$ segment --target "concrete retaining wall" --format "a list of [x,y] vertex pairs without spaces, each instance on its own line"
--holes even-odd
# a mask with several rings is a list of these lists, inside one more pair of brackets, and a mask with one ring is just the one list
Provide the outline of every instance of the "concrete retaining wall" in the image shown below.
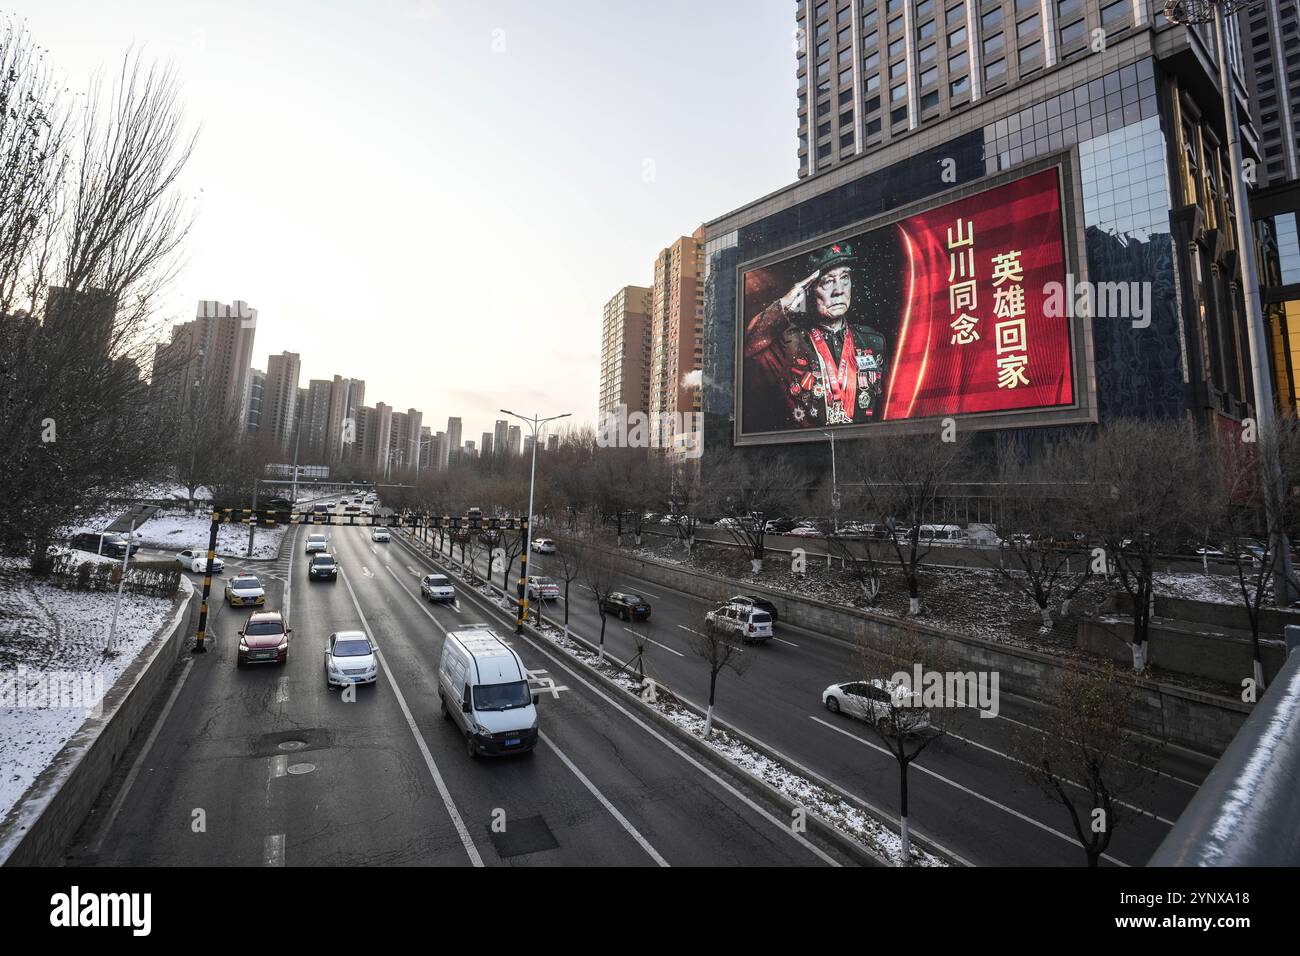
[[[1148,629],[1148,662],[1167,671],[1212,679],[1234,685],[1253,675],[1253,643],[1249,636],[1238,633],[1217,633],[1182,625],[1179,621],[1153,620]],[[1131,649],[1125,638],[1131,634],[1132,623],[1129,619],[1082,619],[1078,628],[1077,646],[1080,650],[1120,662],[1132,662]],[[1261,653],[1266,681],[1272,682],[1285,660],[1286,652],[1284,640],[1261,636]]]
[[[978,637],[950,633],[932,626],[858,609],[832,605],[786,592],[773,590],[602,548],[613,566],[622,572],[705,600],[720,601],[738,593],[760,594],[776,605],[781,620],[855,646],[861,643],[884,650],[901,630],[913,633],[922,646],[931,643],[941,648],[945,658],[959,668],[998,671],[1002,691],[1038,701],[1048,699],[1064,667],[1059,658],[1033,650],[998,644]],[[1236,699],[1135,677],[1130,681],[1138,693],[1133,729],[1214,757],[1224,750],[1249,712],[1249,706]]]
[[0,824],[0,866],[48,866],[61,864],[63,851],[77,833],[160,691],[167,686],[173,667],[186,644],[192,607],[196,606],[196,591],[189,579],[182,577],[181,592],[170,618],[107,692],[100,716],[88,718]]

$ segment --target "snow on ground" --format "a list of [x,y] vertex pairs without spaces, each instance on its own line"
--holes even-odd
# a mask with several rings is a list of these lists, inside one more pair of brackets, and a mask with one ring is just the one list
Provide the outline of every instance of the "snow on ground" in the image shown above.
[[[1157,594],[1177,598],[1216,604],[1244,604],[1243,597],[1236,574],[1212,574],[1179,572],[1156,572],[1153,579]],[[1253,572],[1247,571],[1246,583],[1251,586]],[[1271,588],[1265,596],[1265,601],[1271,604]]]
[[2,819],[77,730],[114,682],[169,618],[173,605],[172,599],[124,593],[115,635],[116,656],[104,655],[117,592],[78,592],[35,581],[26,572],[26,561],[0,558],[0,748],[5,756],[0,765],[0,815]]
[[[613,680],[693,736],[702,740],[714,751],[747,773],[762,780],[800,807],[817,816],[880,856],[895,861],[902,856],[901,839],[898,834],[838,794],[803,777],[726,732],[715,728],[710,738],[703,738],[704,719],[693,710],[677,702],[667,687],[661,689],[664,696],[646,694],[644,680],[606,658],[602,659],[583,645],[568,637],[561,626],[544,619],[540,631],[553,647]],[[500,608],[515,613],[517,608],[493,585],[477,584],[474,591]],[[945,860],[920,848],[913,842],[911,846],[911,866],[941,867],[949,865]]]
[[[175,551],[198,549],[206,551],[210,538],[211,518],[204,512],[162,511],[141,525],[139,539],[145,546]],[[222,523],[219,527],[217,549],[219,555],[229,557],[244,557],[247,552],[249,529],[247,525]],[[259,527],[255,532],[253,560],[271,560],[277,557],[287,526],[279,526],[271,528]]]

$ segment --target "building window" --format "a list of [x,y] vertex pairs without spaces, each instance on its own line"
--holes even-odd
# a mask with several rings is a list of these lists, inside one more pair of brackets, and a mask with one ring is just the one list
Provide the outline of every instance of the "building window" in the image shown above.
[[908,119],[908,108],[905,106],[895,109],[891,113],[891,125],[896,126],[902,123],[906,123]]
[[818,24],[815,31],[815,37],[820,38],[827,35],[829,31],[829,22],[823,22]]
[[902,7],[903,0],[888,0],[886,8],[886,13],[894,13],[899,11]]
[[843,45],[850,42],[852,32],[850,28],[846,27],[837,33],[837,45]]
[[843,106],[847,103],[851,102],[853,95],[852,89],[842,90],[838,98],[839,105]]
[[818,118],[826,115],[830,113],[831,109],[830,103],[827,101],[819,103],[816,109],[816,114]]
[[899,84],[891,88],[890,95],[891,103],[900,101],[906,99],[907,95],[907,84]]
[[877,49],[879,42],[879,36],[878,32],[873,32],[864,37],[863,44],[863,48],[864,52]]
[[907,65],[906,61],[899,61],[891,65],[890,70],[890,79],[897,79],[906,75],[907,71]]
[[864,107],[865,113],[870,114],[879,109],[880,105],[880,96],[875,96],[866,100]]
[[841,87],[851,85],[852,79],[852,68],[841,71],[838,78],[838,82]]
[[920,74],[920,85],[922,88],[938,82],[939,71],[937,67],[933,67]]
[[962,52],[953,56],[948,59],[948,65],[949,73],[954,74],[962,71],[967,67],[968,59],[968,55],[966,51]]
[[947,42],[950,49],[965,43],[967,36],[966,28],[963,27],[948,34]]
[[829,61],[818,63],[816,74],[818,79],[821,79],[829,77],[830,71],[830,65]]
[[1130,17],[1132,12],[1132,6],[1129,0],[1120,0],[1101,9],[1101,20],[1104,27],[1115,24]]
[[854,143],[854,133],[851,130],[840,137],[840,146],[842,151],[853,147]]
[[829,122],[819,125],[817,133],[819,139],[829,136],[831,132],[831,126]]
[[1002,9],[999,7],[984,15],[981,20],[982,31],[989,32],[997,28],[1002,23]]
[[937,48],[936,44],[930,44],[920,50],[918,56],[918,61],[923,64],[931,61],[935,59],[937,54]]
[[864,58],[863,65],[863,70],[868,70],[875,69],[879,63],[879,54],[878,51],[872,53]]
[[869,30],[876,26],[878,22],[878,10],[874,4],[871,4],[871,10],[864,12],[861,25],[861,30]]
[[915,16],[918,20],[923,19],[928,16],[933,12],[934,6],[933,0],[922,0],[918,2],[915,9]]
[[903,24],[903,17],[898,17],[889,21],[888,26],[888,34],[891,36],[901,31]]
[[816,52],[816,57],[821,57],[826,56],[829,52],[830,46],[829,41],[823,41],[817,45]]
[[1080,20],[1061,29],[1061,45],[1063,48],[1071,46],[1085,39],[1087,26],[1085,20]]
[[865,130],[868,137],[877,135],[881,132],[882,124],[881,119],[877,118],[867,123]]
[[1017,37],[1020,39],[1025,39],[1039,31],[1040,27],[1040,16],[1036,14],[1018,22],[1017,27]]
[[970,80],[968,76],[964,76],[950,83],[950,98],[955,99],[968,93],[970,89]]
[[939,107],[939,93],[935,91],[924,95],[921,100],[921,109],[923,114]]
[[1006,72],[1006,59],[999,59],[988,64],[985,69],[985,77],[987,82],[991,83],[1001,80],[1005,80]]
[[881,82],[880,74],[877,73],[868,78],[865,83],[865,92],[872,92],[880,88]]
[[1002,50],[1004,46],[1004,34],[999,33],[983,41],[983,53],[985,57],[995,54]]
[[1031,65],[1036,66],[1041,65],[1042,57],[1042,45],[1041,41],[1035,41],[1019,49],[1019,61],[1022,67]]
[[852,126],[854,121],[854,116],[852,110],[849,110],[840,114],[838,124],[841,130]]
[[935,36],[937,27],[935,21],[930,20],[920,26],[917,30],[918,39],[925,40]]
[[891,59],[901,55],[904,51],[905,47],[905,41],[901,38],[890,43],[888,49],[888,55]]
[[947,9],[945,17],[947,25],[951,26],[957,23],[965,21],[966,12],[965,3],[961,3],[956,6]]
[[1057,17],[1058,21],[1067,21],[1081,13],[1083,0],[1059,0],[1057,7],[1058,15]]
[[821,145],[818,149],[818,158],[819,160],[828,158],[830,156],[832,147],[829,143]]

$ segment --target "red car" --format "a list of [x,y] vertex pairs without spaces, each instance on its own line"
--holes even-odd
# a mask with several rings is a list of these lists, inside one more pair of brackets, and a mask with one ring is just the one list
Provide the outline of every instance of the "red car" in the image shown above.
[[252,614],[246,624],[239,632],[240,638],[238,649],[237,666],[253,663],[272,663],[285,664],[287,659],[288,642],[291,629],[286,627],[282,614],[278,611],[264,611]]

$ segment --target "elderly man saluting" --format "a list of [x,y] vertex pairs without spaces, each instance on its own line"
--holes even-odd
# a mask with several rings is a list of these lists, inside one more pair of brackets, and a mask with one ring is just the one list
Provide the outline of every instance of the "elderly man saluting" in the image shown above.
[[[850,244],[838,243],[808,257],[811,273],[747,324],[744,345],[745,380],[746,418],[752,429],[769,430],[867,422],[879,419],[886,369],[886,338],[872,327],[848,321],[852,298],[853,268],[858,261]],[[810,291],[814,308],[808,310]]]

